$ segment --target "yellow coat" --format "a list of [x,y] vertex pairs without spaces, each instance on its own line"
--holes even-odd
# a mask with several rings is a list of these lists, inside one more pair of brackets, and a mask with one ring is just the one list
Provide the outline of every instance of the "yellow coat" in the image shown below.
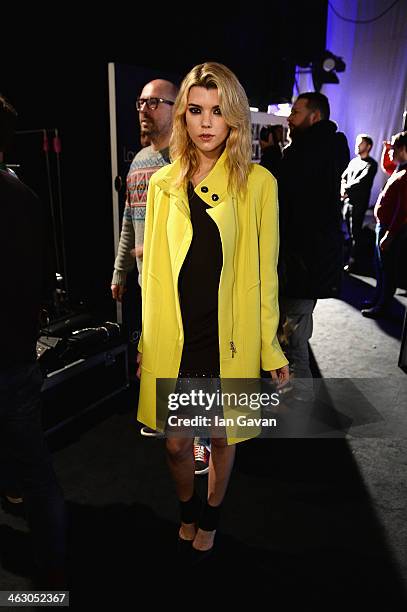
[[[220,277],[218,307],[220,363],[221,378],[260,378],[260,367],[267,371],[284,366],[287,362],[276,336],[279,319],[277,266],[279,245],[277,187],[275,178],[263,167],[253,164],[248,179],[248,188],[244,197],[231,197],[227,191],[228,177],[225,162],[227,158],[225,150],[209,175],[194,189],[210,208],[206,210],[218,227],[223,251],[223,265]],[[179,171],[179,161],[175,162],[157,171],[150,179],[146,209],[142,288],[142,336],[138,347],[142,357],[138,420],[154,429],[163,430],[163,423],[156,420],[156,378],[177,378],[183,347],[183,330],[178,291],[178,277],[192,240],[192,227],[186,190],[174,187]],[[228,443],[239,441],[228,430]],[[208,187],[207,191],[201,191],[202,186]]]

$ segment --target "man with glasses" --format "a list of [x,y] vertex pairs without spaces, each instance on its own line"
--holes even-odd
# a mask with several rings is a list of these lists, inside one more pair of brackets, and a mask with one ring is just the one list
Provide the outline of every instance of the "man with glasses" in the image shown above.
[[144,233],[145,210],[148,186],[151,175],[161,167],[169,163],[169,144],[172,128],[172,109],[178,90],[174,84],[166,80],[156,79],[146,84],[136,102],[136,109],[139,114],[141,132],[150,139],[151,145],[141,149],[136,155],[131,165],[127,178],[127,190],[126,203],[122,223],[122,228],[111,286],[113,298],[121,303],[126,288],[127,275],[134,267],[136,260],[139,275],[138,279],[141,286]]
[[[141,287],[143,255],[144,230],[147,194],[150,176],[161,167],[170,163],[169,154],[169,145],[172,129],[172,115],[173,105],[178,92],[177,86],[171,82],[163,79],[155,79],[145,85],[140,95],[136,100],[135,107],[139,115],[141,133],[150,140],[150,145],[142,148],[135,156],[127,176],[127,188],[125,209],[123,214],[122,227],[111,286],[113,298],[121,303],[126,290],[127,274],[133,270],[136,260],[138,272],[138,281]],[[149,436],[155,436],[156,432],[147,428],[143,428],[141,434]]]

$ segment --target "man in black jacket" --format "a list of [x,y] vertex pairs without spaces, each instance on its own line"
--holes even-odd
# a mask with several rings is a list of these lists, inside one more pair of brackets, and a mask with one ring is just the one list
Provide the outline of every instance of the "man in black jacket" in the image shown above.
[[12,137],[16,115],[14,108],[0,95],[0,258],[1,274],[5,288],[0,304],[1,338],[0,371],[0,485],[7,486],[10,481],[10,472],[17,478],[23,494],[26,514],[33,540],[35,557],[44,586],[48,588],[62,588],[65,583],[64,567],[65,563],[65,506],[63,496],[57,481],[43,435],[39,402],[42,383],[42,376],[36,360],[36,344],[38,329],[39,314],[47,268],[43,217],[40,202],[34,193],[6,168],[3,157]]
[[308,342],[312,334],[312,314],[318,298],[338,297],[340,290],[343,260],[342,247],[340,194],[341,176],[350,160],[349,149],[345,135],[337,130],[336,124],[329,120],[330,111],[328,99],[322,93],[310,92],[299,95],[288,119],[291,143],[285,148],[278,173],[281,245],[280,250],[280,304],[282,313],[288,320],[288,327],[291,331],[287,353],[293,376],[303,382],[299,399],[311,399],[313,395],[309,359]]
[[346,222],[351,243],[351,247],[349,255],[349,259],[344,269],[350,273],[357,263],[360,247],[359,243],[366,211],[368,209],[371,190],[377,170],[378,164],[370,155],[370,151],[373,145],[373,141],[371,137],[366,134],[359,134],[356,139],[355,144],[355,151],[356,157],[352,159],[342,175],[341,190],[341,197],[344,203],[343,210],[343,215]]

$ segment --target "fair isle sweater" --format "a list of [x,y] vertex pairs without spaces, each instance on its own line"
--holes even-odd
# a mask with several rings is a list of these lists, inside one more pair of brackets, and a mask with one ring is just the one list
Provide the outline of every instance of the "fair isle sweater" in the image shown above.
[[159,151],[154,151],[150,145],[140,150],[134,158],[127,176],[127,185],[126,202],[123,216],[121,233],[112,280],[112,284],[126,285],[127,274],[134,268],[136,260],[138,271],[138,281],[141,286],[142,266],[142,257],[134,257],[131,251],[144,245],[144,231],[147,193],[150,176],[160,168],[170,163],[168,147]]

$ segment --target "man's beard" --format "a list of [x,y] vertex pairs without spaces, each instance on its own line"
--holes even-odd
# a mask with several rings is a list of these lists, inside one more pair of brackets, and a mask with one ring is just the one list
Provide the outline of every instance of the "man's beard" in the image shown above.
[[155,124],[152,120],[146,120],[146,122],[145,123],[141,122],[141,128],[142,132],[151,138],[156,136],[159,133]]
[[154,125],[152,125],[148,127],[143,127],[143,133],[151,139],[156,137],[158,134],[158,132]]
[[298,133],[295,127],[293,127],[288,129],[288,138],[290,138],[290,140],[294,140],[295,138],[296,133]]
[[294,128],[289,128],[289,132],[288,135],[291,140],[295,140],[295,139],[299,134],[302,131],[297,128],[298,127],[292,127]]
[[290,127],[289,130],[289,136],[292,140],[297,138],[307,130],[310,126],[309,122],[305,119],[302,123],[297,126]]

